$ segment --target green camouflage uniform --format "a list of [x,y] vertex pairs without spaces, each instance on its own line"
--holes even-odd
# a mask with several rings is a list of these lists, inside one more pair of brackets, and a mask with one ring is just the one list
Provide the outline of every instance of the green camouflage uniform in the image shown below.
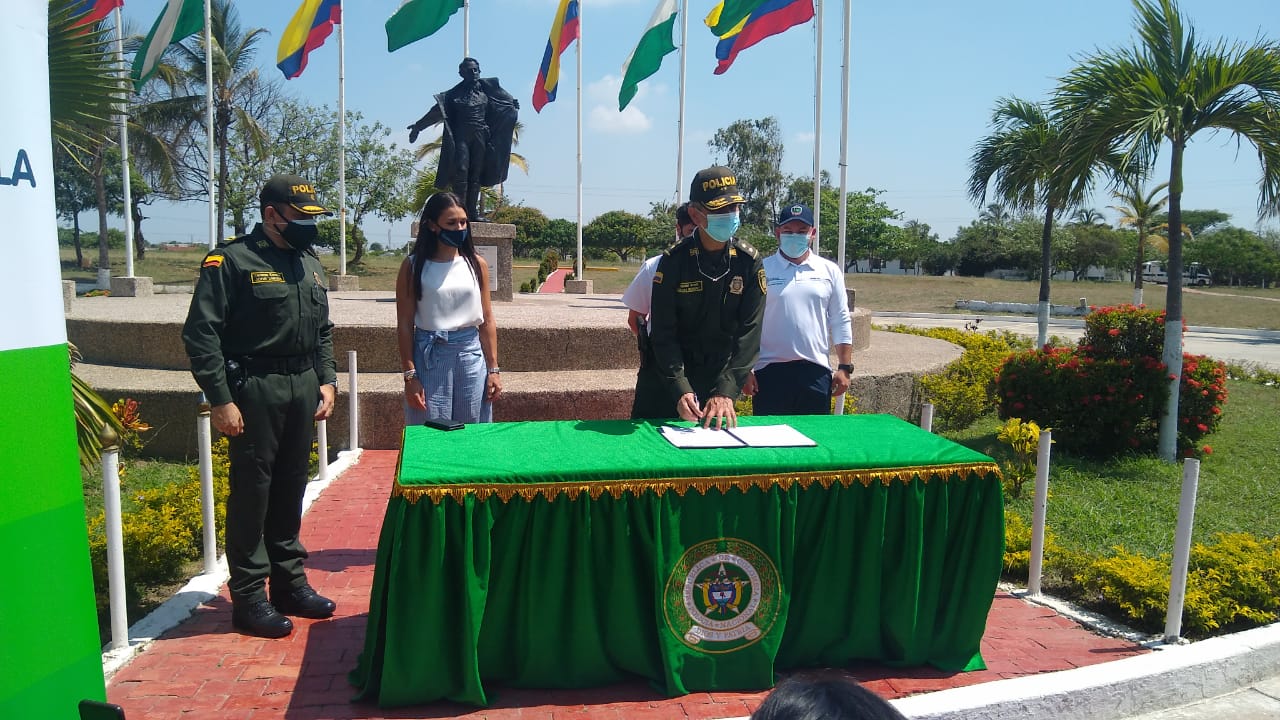
[[194,376],[212,406],[235,402],[243,416],[244,433],[229,439],[230,491],[226,511],[226,549],[230,573],[229,589],[235,602],[265,598],[265,583],[269,578],[274,595],[306,584],[302,560],[308,555],[299,540],[302,500],[308,478],[315,413],[321,398],[320,385],[337,383],[325,274],[314,252],[276,247],[258,224],[252,232],[206,254],[182,334]]

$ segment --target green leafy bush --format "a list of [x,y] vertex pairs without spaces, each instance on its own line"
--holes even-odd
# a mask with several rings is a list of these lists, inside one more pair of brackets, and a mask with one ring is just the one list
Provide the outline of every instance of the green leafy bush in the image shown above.
[[[1216,534],[1212,544],[1195,544],[1191,550],[1184,606],[1183,634],[1194,637],[1271,623],[1280,618],[1280,597],[1274,589],[1280,584],[1280,538],[1259,539],[1247,533]],[[1096,559],[1074,578],[1086,592],[1085,599],[1114,607],[1142,629],[1155,633],[1163,628],[1170,589],[1170,560],[1168,555],[1151,558],[1118,547],[1114,556]]]
[[[1106,457],[1128,451],[1151,452],[1156,448],[1159,419],[1167,402],[1169,377],[1160,358],[1163,345],[1164,313],[1129,304],[1111,308],[1097,308],[1086,320],[1086,333],[1076,348],[1046,348],[1015,354],[1004,363],[996,380],[1000,417],[1026,417],[1056,429],[1055,440],[1064,448],[1083,455]],[[1212,448],[1198,445],[1201,438],[1217,427],[1226,395],[1224,366],[1203,356],[1184,355],[1179,401],[1179,447],[1183,455],[1208,454]]]
[[949,341],[964,348],[962,356],[947,366],[942,372],[923,376],[919,382],[925,397],[935,405],[934,430],[948,431],[966,428],[980,417],[996,408],[995,379],[997,370],[1015,348],[1027,346],[1030,342],[1006,332],[963,330],[947,328],[933,328],[921,330],[905,329],[901,331]]

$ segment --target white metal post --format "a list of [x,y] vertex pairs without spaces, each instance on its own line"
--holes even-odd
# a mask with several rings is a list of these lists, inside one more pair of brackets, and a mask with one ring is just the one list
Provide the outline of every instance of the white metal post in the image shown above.
[[359,442],[359,430],[357,352],[352,350],[348,351],[349,419],[350,436],[349,449],[354,450],[360,447]]
[[340,5],[339,9],[341,21],[338,25],[338,52],[339,56],[338,71],[339,160],[339,276],[343,277],[347,276],[347,262],[346,245],[347,229],[346,162],[345,87],[345,14]]
[[[815,25],[815,96],[814,129],[813,183],[814,197],[812,210],[814,226],[817,230],[813,240],[811,249],[820,255],[821,231],[821,156],[822,134],[822,86],[823,64],[823,15],[825,3],[820,0],[815,0],[814,4],[816,12]],[[771,212],[777,208],[770,208]]]
[[934,414],[934,407],[932,403],[923,403],[921,409],[920,427],[929,432],[932,432],[932,426]]
[[111,636],[110,649],[119,649],[129,646],[123,548],[121,498],[119,474],[119,441],[114,431],[107,428],[102,432],[103,450],[101,456],[107,559]]
[[327,428],[327,420],[321,420],[317,422],[317,443],[318,465],[317,479],[322,482],[328,481],[328,451]]
[[1182,485],[1175,537],[1175,543],[1172,561],[1170,591],[1166,620],[1164,637],[1166,642],[1176,642],[1180,634],[1185,595],[1195,507],[1198,490],[1198,482],[1200,463],[1198,459],[1190,458],[1184,461]]
[[211,410],[210,403],[203,401],[199,404],[197,422],[198,468],[200,483],[202,523],[203,567],[204,574],[211,574],[217,572],[217,554],[215,508],[216,502],[213,485]]
[[209,206],[208,215],[209,233],[208,246],[210,250],[215,248],[219,240],[221,229],[217,215],[217,207],[215,187],[215,144],[213,94],[212,45],[211,24],[211,7],[210,0],[204,0],[204,46],[205,60],[207,147],[207,190]]
[[1050,430],[1042,430],[1038,440],[1032,534],[1029,563],[1028,593],[1032,596],[1039,596],[1041,592],[1041,581],[1043,561],[1048,482],[1052,441]]
[[[132,198],[128,136],[127,127],[129,98],[131,91],[127,77],[122,82],[123,96],[121,110],[118,116],[120,144],[122,163],[122,185],[124,213],[123,212],[126,253],[126,277],[134,277],[134,258],[135,248],[133,242]],[[124,73],[123,28],[121,9],[117,6],[113,11],[115,26],[115,48],[117,65]]]

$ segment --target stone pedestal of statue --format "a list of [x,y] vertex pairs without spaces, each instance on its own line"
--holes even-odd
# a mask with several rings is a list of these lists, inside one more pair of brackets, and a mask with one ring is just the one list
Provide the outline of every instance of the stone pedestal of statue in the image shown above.
[[565,282],[564,292],[567,294],[593,294],[593,281],[588,279],[570,279]]
[[348,275],[328,274],[329,291],[359,291],[359,276],[347,274]]
[[513,301],[513,256],[512,245],[515,237],[516,229],[513,224],[478,222],[469,225],[473,242],[479,255],[484,257],[489,266],[489,283],[492,300],[508,302]]

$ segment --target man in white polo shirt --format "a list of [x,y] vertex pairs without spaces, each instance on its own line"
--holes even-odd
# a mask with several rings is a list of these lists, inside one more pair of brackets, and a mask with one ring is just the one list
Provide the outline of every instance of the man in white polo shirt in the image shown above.
[[[762,261],[768,286],[761,335],[760,356],[742,392],[753,396],[753,415],[829,414],[830,398],[848,390],[852,370],[852,332],[843,272],[837,265],[809,250],[816,233],[811,210],[802,204],[785,207],[779,216],[775,230],[780,250]],[[833,344],[838,362],[834,373],[829,363]]]
[[[646,325],[650,311],[654,275],[662,255],[660,253],[644,261],[641,268],[622,296],[622,301],[628,309],[627,323],[634,335],[639,336],[642,326]],[[676,213],[676,243],[692,234],[696,227],[689,214],[687,202],[678,206]]]

